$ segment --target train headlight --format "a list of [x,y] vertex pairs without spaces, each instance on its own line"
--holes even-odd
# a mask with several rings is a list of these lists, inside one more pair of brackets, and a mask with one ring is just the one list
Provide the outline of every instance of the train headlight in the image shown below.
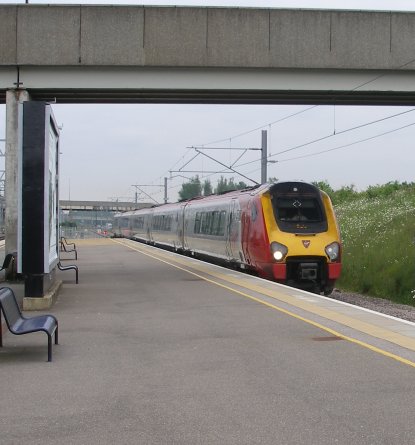
[[340,245],[336,242],[334,242],[326,246],[325,251],[327,255],[331,261],[335,261],[339,259],[340,251]]
[[284,245],[277,242],[272,242],[271,244],[271,248],[272,254],[275,260],[279,262],[283,260],[285,260],[284,259],[288,252],[288,248]]

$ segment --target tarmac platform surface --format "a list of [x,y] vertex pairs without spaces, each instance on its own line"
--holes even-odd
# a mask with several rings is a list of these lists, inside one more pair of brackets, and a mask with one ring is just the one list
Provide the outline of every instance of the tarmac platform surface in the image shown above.
[[60,344],[53,348],[53,363],[47,363],[47,340],[44,332],[22,336],[4,335],[4,347],[0,349],[1,404],[0,409],[0,444],[319,444],[413,444],[415,435],[415,324],[407,322],[168,252],[126,240],[97,239],[77,241],[80,284],[76,286],[73,271],[58,272],[64,283],[56,303],[49,312],[58,317],[60,328]]

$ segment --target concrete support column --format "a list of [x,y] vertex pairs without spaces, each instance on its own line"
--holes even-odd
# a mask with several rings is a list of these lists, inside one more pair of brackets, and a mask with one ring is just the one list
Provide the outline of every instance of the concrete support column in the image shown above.
[[19,192],[18,183],[18,160],[19,140],[21,133],[19,126],[19,112],[18,107],[19,103],[30,100],[29,94],[26,90],[16,89],[6,91],[6,134],[5,157],[5,198],[6,203],[5,216],[5,253],[10,253],[17,252],[18,202],[18,196]]

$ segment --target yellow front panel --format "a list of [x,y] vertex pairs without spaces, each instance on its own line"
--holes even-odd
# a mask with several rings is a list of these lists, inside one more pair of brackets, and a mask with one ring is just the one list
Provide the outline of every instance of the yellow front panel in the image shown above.
[[276,241],[285,245],[288,249],[287,258],[294,256],[321,256],[327,258],[325,251],[325,247],[329,244],[335,241],[340,242],[337,225],[331,204],[328,198],[322,193],[323,202],[327,218],[328,230],[325,232],[315,234],[298,234],[283,232],[278,228],[275,218],[270,195],[268,192],[261,196],[261,200],[265,222],[268,233],[270,243]]

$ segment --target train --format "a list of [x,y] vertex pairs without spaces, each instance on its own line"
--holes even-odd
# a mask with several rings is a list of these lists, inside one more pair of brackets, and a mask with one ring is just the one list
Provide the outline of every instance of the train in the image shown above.
[[313,184],[297,181],[265,184],[242,190],[231,191],[221,194],[195,198],[181,202],[161,205],[115,215],[114,234],[177,252],[227,265],[290,286],[328,295],[333,291],[336,280],[340,277],[342,248],[340,233],[332,203],[328,195]]

